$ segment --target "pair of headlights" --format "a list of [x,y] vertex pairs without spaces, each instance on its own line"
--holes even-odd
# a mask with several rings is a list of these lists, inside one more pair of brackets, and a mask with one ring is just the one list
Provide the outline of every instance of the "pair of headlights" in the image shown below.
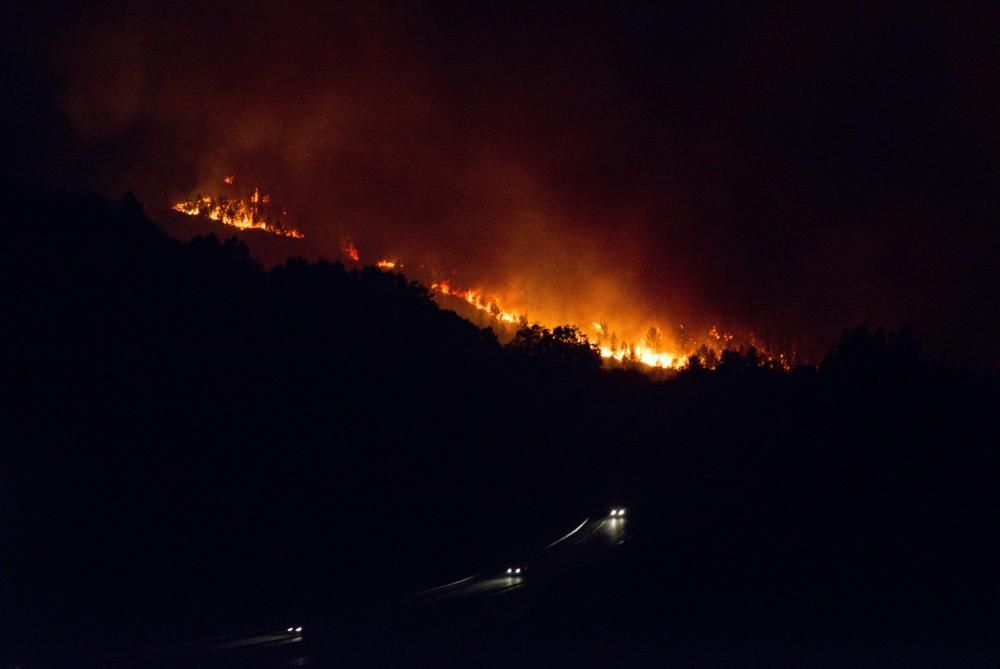
[[522,573],[522,568],[518,567],[516,568],[510,567],[505,571],[509,575],[518,575]]
[[620,518],[626,516],[626,509],[622,508],[615,508],[610,510],[610,517],[616,518]]
[[301,633],[304,629],[300,626],[296,627],[290,627],[286,629],[286,632],[291,633]]

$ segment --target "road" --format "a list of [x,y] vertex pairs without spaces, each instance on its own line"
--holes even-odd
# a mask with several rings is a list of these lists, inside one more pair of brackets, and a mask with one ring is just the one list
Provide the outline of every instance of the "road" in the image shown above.
[[[626,518],[601,517],[596,519],[586,518],[577,526],[545,546],[527,559],[515,559],[508,565],[504,564],[494,565],[485,573],[468,576],[455,581],[415,593],[410,596],[430,601],[488,596],[512,592],[528,586],[537,578],[544,578],[569,563],[578,563],[594,559],[604,552],[625,542],[628,537],[628,522]],[[511,565],[515,568],[523,566],[523,575],[508,574],[507,570]]]
[[[300,626],[302,621],[289,621],[292,627],[195,641],[190,643],[104,658],[96,666],[120,669],[135,667],[179,667],[202,666],[259,668],[311,665],[338,654],[346,638],[369,636],[398,640],[407,634],[426,635],[427,631],[450,626],[455,619],[489,620],[490,616],[517,606],[517,598],[552,581],[564,581],[583,571],[629,539],[629,519],[605,516],[584,518],[529,554],[509,556],[511,561],[480,565],[475,571],[450,581],[401,596],[394,602],[384,602],[378,607],[379,615],[366,618],[360,616],[351,623],[352,631],[347,632],[343,620]],[[363,645],[351,651],[357,659],[364,659],[365,651]],[[513,573],[519,567],[522,574]]]

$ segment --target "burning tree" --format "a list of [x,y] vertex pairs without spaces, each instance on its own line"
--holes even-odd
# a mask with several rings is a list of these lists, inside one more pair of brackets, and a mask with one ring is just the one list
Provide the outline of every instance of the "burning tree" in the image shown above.
[[[192,199],[175,203],[171,209],[190,216],[203,216],[228,226],[243,230],[255,229],[290,238],[301,239],[306,236],[295,228],[288,226],[281,220],[285,212],[278,210],[271,205],[270,195],[260,193],[259,188],[255,188],[249,199],[233,198],[223,195],[216,198],[199,194]],[[223,181],[227,185],[232,185],[234,177],[228,177]]]

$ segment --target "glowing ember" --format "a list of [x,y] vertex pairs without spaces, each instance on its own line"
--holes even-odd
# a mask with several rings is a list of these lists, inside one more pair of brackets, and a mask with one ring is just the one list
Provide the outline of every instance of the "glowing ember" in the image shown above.
[[[282,224],[279,215],[270,208],[270,197],[256,188],[248,201],[236,198],[232,199],[225,196],[215,198],[199,195],[193,199],[176,203],[172,208],[181,213],[192,216],[203,216],[228,226],[243,230],[261,230],[275,235],[300,239],[304,238],[304,234],[300,231]],[[225,177],[225,184],[232,184],[235,177]]]
[[[663,332],[656,326],[649,327],[641,338],[632,341],[627,337],[619,337],[604,320],[590,322],[590,328],[580,328],[588,340],[595,342],[601,357],[610,363],[642,365],[646,367],[677,370],[687,367],[692,356],[697,358],[703,367],[711,369],[719,365],[722,351],[753,347],[757,348],[759,364],[768,364],[787,370],[792,367],[784,354],[775,355],[767,354],[764,347],[751,335],[744,341],[738,342],[734,334],[720,331],[717,326],[712,326],[703,337],[686,337],[684,345],[672,344],[666,341]],[[503,307],[499,297],[477,289],[457,289],[445,280],[432,284],[431,288],[439,294],[458,298],[480,311],[488,314],[502,323],[528,325],[527,314]]]
[[498,299],[494,297],[488,298],[481,292],[477,290],[453,290],[447,281],[431,284],[431,289],[443,294],[458,297],[477,309],[489,314],[498,320],[507,323],[527,322],[525,315],[503,309],[500,304]]
[[[759,363],[790,369],[791,365],[787,356],[766,354],[766,349],[753,335],[739,339],[713,325],[704,335],[694,336],[679,324],[679,333],[672,338],[666,334],[656,325],[647,325],[645,329],[627,328],[616,332],[605,318],[589,321],[589,327],[581,327],[580,332],[595,345],[601,356],[608,364],[635,365],[653,368],[678,370],[689,366],[691,357],[696,357],[700,366],[711,369],[717,367],[725,350],[749,350],[750,346],[756,349]],[[431,290],[439,296],[460,300],[498,322],[507,336],[512,336],[513,330],[530,324],[526,311],[512,308],[508,301],[491,292],[478,288],[457,288],[448,279],[430,283]],[[385,271],[404,267],[398,259],[383,258],[376,261],[375,266]],[[361,254],[353,242],[347,240],[342,250],[351,260],[358,262]],[[562,317],[553,315],[546,319],[549,323],[565,322]]]
[[[580,332],[594,345],[607,364],[633,365],[677,371],[688,366],[692,357],[703,367],[713,369],[721,363],[723,351],[757,349],[757,362],[788,370],[792,367],[790,359],[782,354],[774,355],[766,353],[766,348],[752,335],[738,339],[731,333],[722,331],[714,324],[703,336],[693,336],[682,324],[672,338],[655,325],[647,325],[647,329],[626,328],[616,332],[603,317],[589,321],[589,327],[580,327]],[[193,201],[176,204],[173,209],[192,215],[203,215],[235,227],[261,229],[280,235],[301,238],[302,234],[296,230],[271,224],[267,217],[270,198],[255,189],[248,202],[241,200],[213,199],[200,196]],[[456,288],[449,280],[431,282],[431,290],[441,296],[460,300],[503,325],[507,336],[512,336],[513,330],[530,324],[525,311],[511,308],[505,299],[479,288]],[[354,242],[346,239],[342,248],[344,255],[354,262],[360,262],[361,254]],[[377,268],[390,271],[405,267],[398,259],[382,258],[374,262]],[[549,315],[548,322],[566,322],[561,316]]]
[[[623,343],[619,345],[598,345],[600,353],[603,358],[620,362],[635,362],[648,366],[675,369],[685,366],[687,362],[686,357],[671,353],[660,352],[644,345],[634,345]],[[441,294],[457,297],[479,310],[489,314],[501,322],[510,323],[527,323],[527,317],[519,312],[503,309],[497,297],[486,297],[480,290],[457,290],[452,288],[448,282],[433,283],[431,288]],[[608,327],[605,323],[593,322],[593,333],[585,333],[598,342],[607,334]]]
[[610,359],[620,362],[636,362],[648,366],[669,369],[678,369],[687,365],[687,358],[670,353],[665,353],[652,350],[642,345],[636,346],[632,345],[614,349],[604,346],[599,347],[600,353],[603,358]]

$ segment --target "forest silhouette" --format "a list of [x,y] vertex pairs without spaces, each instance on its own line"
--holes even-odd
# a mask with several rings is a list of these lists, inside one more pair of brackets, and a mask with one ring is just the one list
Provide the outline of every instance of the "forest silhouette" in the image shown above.
[[295,259],[266,271],[239,240],[202,237],[183,243],[164,236],[130,193],[117,203],[86,194],[22,198],[6,216],[11,237],[5,257],[5,363],[11,395],[3,452],[4,599],[11,603],[6,647],[31,649],[51,643],[89,653],[93,631],[113,627],[125,646],[177,641],[277,612],[309,614],[454,575],[455,565],[485,559],[514,537],[512,517],[560,518],[625,499],[647,526],[670,536],[671,553],[650,548],[647,561],[682,565],[686,576],[673,595],[712,611],[737,601],[741,610],[835,626],[847,619],[875,639],[887,619],[894,634],[933,635],[943,643],[989,650],[979,635],[996,622],[997,510],[996,371],[954,368],[927,357],[907,327],[891,333],[862,326],[848,330],[820,364],[787,371],[765,364],[755,351],[723,351],[713,370],[694,357],[686,370],[662,381],[633,368],[602,369],[600,356],[574,326],[525,326],[508,344],[437,305],[426,288],[396,273]]

